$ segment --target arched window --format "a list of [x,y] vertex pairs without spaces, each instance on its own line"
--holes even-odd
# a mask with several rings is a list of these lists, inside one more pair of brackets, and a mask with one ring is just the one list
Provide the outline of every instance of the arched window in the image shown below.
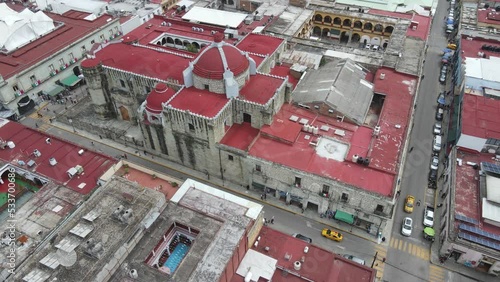
[[356,28],[361,29],[362,27],[362,22],[360,21],[355,21],[353,27]]
[[350,19],[345,19],[343,22],[343,26],[349,26],[350,27],[352,23]]
[[181,45],[182,46],[183,45],[181,40],[179,39],[175,39],[175,45]]
[[373,26],[370,22],[366,22],[368,23],[365,23],[363,29],[367,30],[371,30],[373,27]]
[[333,23],[337,25],[340,25],[342,21],[341,18],[337,17],[335,18],[334,19]]
[[317,26],[316,25],[313,29],[313,35],[316,36],[321,36],[321,28]]
[[326,23],[331,24],[332,22],[332,18],[329,16],[325,16],[324,21]]
[[384,31],[386,33],[392,33],[394,29],[394,27],[392,26],[387,26]]
[[320,14],[316,14],[314,18],[315,21],[322,22],[323,19],[321,15]]
[[380,24],[376,24],[374,28],[374,31],[377,32],[382,32],[383,30],[383,26]]
[[170,37],[167,37],[167,44],[174,44],[174,40]]

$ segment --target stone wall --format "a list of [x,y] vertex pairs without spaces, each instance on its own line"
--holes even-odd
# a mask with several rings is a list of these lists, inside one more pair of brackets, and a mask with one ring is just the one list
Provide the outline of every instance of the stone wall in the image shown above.
[[[201,77],[193,73],[193,84],[195,88],[200,89],[205,89],[205,85],[208,85],[208,90],[215,93],[224,94],[226,93],[225,88],[225,84],[224,79],[212,79]],[[249,69],[248,69],[238,76],[235,76],[235,80],[236,80],[238,84],[240,89],[244,86],[246,82],[249,78]]]

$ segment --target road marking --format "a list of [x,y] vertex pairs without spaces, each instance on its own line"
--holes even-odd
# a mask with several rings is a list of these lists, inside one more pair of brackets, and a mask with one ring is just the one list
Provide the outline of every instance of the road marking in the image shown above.
[[345,247],[344,246],[334,245],[337,247],[341,249],[345,250]]
[[397,239],[393,238],[391,238],[390,241],[390,246],[391,248],[395,248],[395,247],[397,244]]
[[306,226],[311,229],[318,231],[322,231],[322,229],[316,228],[313,227],[311,222],[307,221],[306,222]]
[[434,265],[430,265],[429,270],[429,276],[428,280],[431,282],[440,282],[445,281],[445,273],[444,269],[438,266]]
[[399,240],[398,248],[400,251],[403,243],[403,241],[401,240]]
[[407,251],[407,247],[409,244],[409,243],[405,241],[403,245],[403,251],[407,252],[405,251]]

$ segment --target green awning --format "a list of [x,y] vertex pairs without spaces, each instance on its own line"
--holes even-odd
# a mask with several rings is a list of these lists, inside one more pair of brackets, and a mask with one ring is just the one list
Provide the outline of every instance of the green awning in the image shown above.
[[425,229],[424,227],[424,233],[427,235],[432,237],[435,236],[435,231],[434,229],[430,227],[426,227]]
[[338,210],[337,210],[335,214],[334,218],[338,220],[343,221],[349,224],[353,224],[354,222],[354,215]]
[[65,88],[59,85],[56,85],[55,87],[48,92],[47,93],[48,96],[53,97],[59,94],[65,90]]
[[81,79],[77,77],[77,76],[73,74],[66,78],[62,80],[61,79],[61,83],[69,87],[72,87],[76,85]]

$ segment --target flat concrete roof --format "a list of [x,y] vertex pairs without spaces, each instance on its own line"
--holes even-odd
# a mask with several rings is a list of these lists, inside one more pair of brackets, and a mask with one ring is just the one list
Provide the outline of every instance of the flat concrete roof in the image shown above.
[[[150,189],[146,189],[125,179],[117,177],[112,179],[99,189],[85,202],[79,208],[57,232],[57,236],[53,240],[53,244],[44,241],[31,257],[17,270],[13,280],[19,282],[35,272],[52,279],[56,278],[60,281],[89,281],[100,280],[103,276],[110,275],[116,270],[112,266],[117,266],[118,262],[125,253],[127,248],[132,248],[135,244],[131,240],[144,230],[144,223],[154,211],[158,211],[165,205],[165,199],[161,193]],[[122,222],[112,215],[120,205],[125,210],[131,209],[132,215],[126,224]],[[97,245],[96,253],[101,255],[97,258],[87,254],[87,245],[89,240],[93,240],[96,245],[100,244],[103,249],[99,252]]]
[[192,7],[182,18],[183,20],[192,21],[219,26],[234,28],[238,28],[239,25],[244,21],[247,16],[247,14],[226,11],[207,8],[199,7]]

